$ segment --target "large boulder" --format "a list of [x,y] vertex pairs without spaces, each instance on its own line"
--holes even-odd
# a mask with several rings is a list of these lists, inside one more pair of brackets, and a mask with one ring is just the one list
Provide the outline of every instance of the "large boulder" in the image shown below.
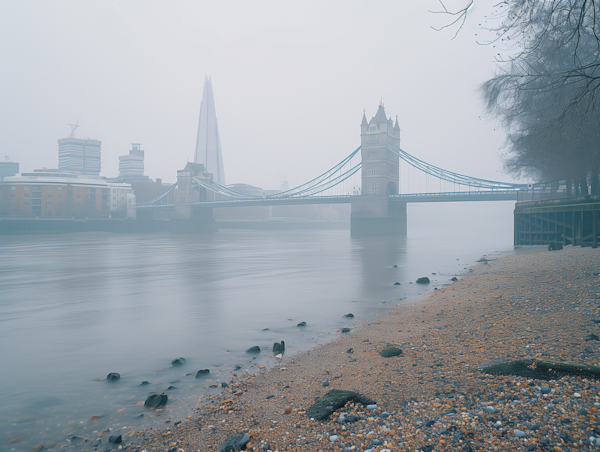
[[186,359],[182,357],[178,358],[177,358],[172,361],[172,366],[180,366],[186,363]]
[[260,347],[258,346],[253,346],[246,350],[245,352],[249,354],[253,354],[260,353],[261,351]]
[[429,278],[427,277],[421,277],[416,280],[417,285],[418,284],[429,284],[430,282]]
[[218,448],[219,451],[224,452],[231,452],[241,450],[246,450],[246,446],[250,439],[249,435],[245,434],[237,433],[239,434],[232,434],[228,435],[226,439]]
[[148,396],[144,404],[144,406],[151,408],[159,408],[167,404],[168,400],[168,396],[165,394],[153,394],[149,396]]
[[376,403],[374,401],[360,394],[350,391],[337,389],[333,389],[320,398],[306,411],[306,415],[310,418],[321,421],[326,420],[338,409],[344,407],[347,402],[350,401],[360,403],[365,406]]

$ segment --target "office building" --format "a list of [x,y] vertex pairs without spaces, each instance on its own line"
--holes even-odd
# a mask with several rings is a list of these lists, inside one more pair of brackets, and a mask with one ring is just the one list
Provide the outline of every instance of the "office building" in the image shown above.
[[101,141],[90,139],[83,139],[72,137],[58,139],[59,167],[59,171],[88,175],[99,175],[101,170]]

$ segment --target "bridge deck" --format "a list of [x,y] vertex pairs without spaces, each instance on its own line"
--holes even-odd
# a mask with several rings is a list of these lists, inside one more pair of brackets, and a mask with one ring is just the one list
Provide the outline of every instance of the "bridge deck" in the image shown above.
[[[408,202],[412,203],[435,202],[457,202],[480,201],[517,201],[517,190],[492,190],[488,191],[457,192],[439,193],[402,194],[394,195],[390,195],[390,202]],[[325,204],[330,204],[351,203],[352,195],[340,195],[338,196],[316,196],[300,198],[270,198],[242,199],[222,201],[206,202],[198,202],[192,204],[196,208],[248,207],[251,206],[263,207],[267,206],[290,205]],[[175,208],[173,204],[161,205],[139,206],[136,209],[149,210],[167,210]]]

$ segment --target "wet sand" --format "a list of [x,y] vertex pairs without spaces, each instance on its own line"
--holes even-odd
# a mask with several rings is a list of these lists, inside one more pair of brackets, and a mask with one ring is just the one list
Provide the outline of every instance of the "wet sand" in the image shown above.
[[[600,342],[585,339],[591,332],[600,335],[600,326],[593,321],[600,318],[600,249],[566,247],[563,251],[548,252],[544,247],[525,247],[499,259],[477,264],[453,285],[432,292],[426,299],[402,306],[374,322],[362,324],[333,341],[302,354],[284,357],[276,366],[253,375],[237,374],[219,394],[206,399],[189,419],[167,419],[163,430],[131,431],[123,437],[122,449],[178,452],[218,450],[229,434],[248,433],[248,450],[298,451],[505,450],[595,450],[595,437],[599,435],[600,382],[572,377],[549,381],[483,374],[479,369],[489,364],[517,359],[537,359],[557,362],[600,365]],[[316,399],[332,389],[354,390],[377,402],[377,409],[369,410],[359,404],[350,404],[334,413],[329,421],[313,421],[304,414]],[[379,352],[392,343],[403,350],[402,355],[389,358],[380,357]],[[338,422],[341,412],[357,415],[356,422]]]

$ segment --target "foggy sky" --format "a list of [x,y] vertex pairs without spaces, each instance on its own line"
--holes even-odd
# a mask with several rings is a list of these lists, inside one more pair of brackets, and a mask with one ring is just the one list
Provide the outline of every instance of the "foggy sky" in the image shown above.
[[[57,139],[69,136],[69,124],[80,118],[76,136],[102,140],[102,176],[118,176],[118,156],[126,154],[135,141],[146,151],[146,175],[172,182],[187,160],[193,161],[196,131],[205,73],[212,76],[227,183],[247,183],[274,190],[285,176],[293,186],[306,182],[341,160],[360,145],[360,124],[364,108],[369,119],[374,115],[381,97],[389,117],[397,114],[401,129],[401,147],[416,157],[446,169],[482,178],[512,180],[501,172],[500,149],[506,135],[492,120],[486,119],[476,86],[492,75],[496,48],[475,43],[487,10],[479,3],[473,8],[464,30],[452,41],[453,31],[436,32],[430,28],[446,20],[427,11],[440,9],[436,0],[305,2],[259,1],[187,2],[113,1],[3,1],[0,5],[0,159],[8,155],[25,170],[58,167]],[[456,8],[466,2],[455,0],[446,3]]]

